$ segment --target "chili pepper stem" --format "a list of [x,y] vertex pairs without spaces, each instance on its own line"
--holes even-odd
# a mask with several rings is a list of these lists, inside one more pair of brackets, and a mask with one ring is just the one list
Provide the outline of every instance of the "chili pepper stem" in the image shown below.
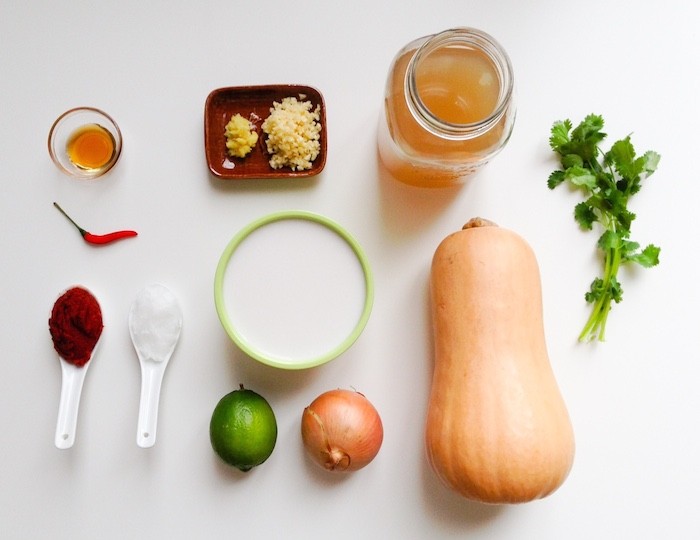
[[88,234],[86,230],[79,226],[56,202],[53,202],[53,205],[72,223],[78,230],[83,237],[87,234]]

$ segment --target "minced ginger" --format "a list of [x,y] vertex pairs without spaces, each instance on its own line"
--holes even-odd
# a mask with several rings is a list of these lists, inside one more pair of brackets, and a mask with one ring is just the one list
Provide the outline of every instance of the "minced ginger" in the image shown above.
[[225,127],[226,145],[230,156],[242,158],[251,152],[258,140],[258,136],[254,124],[237,113],[232,117]]
[[272,168],[277,169],[287,166],[294,170],[310,169],[320,150],[320,135],[321,131],[320,116],[320,105],[312,111],[312,103],[308,101],[300,101],[293,97],[288,97],[279,102],[275,102],[270,110],[271,114],[262,124],[262,129],[267,135],[267,149],[271,156],[269,163]]

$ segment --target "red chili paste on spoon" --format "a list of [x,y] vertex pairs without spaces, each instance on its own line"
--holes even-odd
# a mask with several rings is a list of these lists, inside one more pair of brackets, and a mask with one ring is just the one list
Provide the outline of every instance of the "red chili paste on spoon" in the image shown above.
[[75,287],[66,291],[54,304],[49,322],[49,328],[55,349],[62,358],[78,367],[83,366],[90,360],[94,348],[102,332],[103,326],[102,314],[99,304],[93,295],[85,289],[79,287]]

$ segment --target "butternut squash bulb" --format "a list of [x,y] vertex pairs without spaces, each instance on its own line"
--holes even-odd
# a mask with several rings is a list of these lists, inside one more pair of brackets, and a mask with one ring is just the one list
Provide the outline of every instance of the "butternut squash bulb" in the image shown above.
[[425,434],[428,462],[443,483],[469,499],[496,504],[528,502],[549,495],[564,482],[572,466],[575,446],[572,425],[550,364],[544,334],[540,274],[534,251],[519,235],[485,220],[476,218],[469,221],[462,230],[445,237],[435,252],[431,267],[430,286],[435,355]]

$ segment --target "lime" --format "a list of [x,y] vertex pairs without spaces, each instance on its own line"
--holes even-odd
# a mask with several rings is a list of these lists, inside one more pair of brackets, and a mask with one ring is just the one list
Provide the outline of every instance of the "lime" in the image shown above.
[[241,385],[240,389],[233,391],[221,398],[213,412],[210,424],[210,438],[213,449],[223,461],[243,471],[247,471],[264,462],[271,454],[275,446],[277,435],[277,424],[273,410],[265,398]]

